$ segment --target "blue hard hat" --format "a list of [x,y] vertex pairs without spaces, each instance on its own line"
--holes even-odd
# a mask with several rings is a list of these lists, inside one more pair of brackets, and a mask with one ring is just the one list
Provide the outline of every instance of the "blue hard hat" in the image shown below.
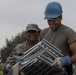
[[57,2],[51,2],[49,3],[48,4],[45,9],[44,16],[45,14],[45,18],[43,19],[48,19],[60,17],[58,16],[62,15],[63,11],[62,10],[62,6]]

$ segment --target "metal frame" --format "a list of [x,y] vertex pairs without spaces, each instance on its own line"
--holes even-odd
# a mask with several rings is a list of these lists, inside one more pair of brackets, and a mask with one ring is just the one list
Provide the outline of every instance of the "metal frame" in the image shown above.
[[[14,56],[17,60],[18,63],[19,61],[19,70],[21,70],[28,65],[31,65],[35,63],[39,60],[41,60],[45,62],[45,63],[49,65],[53,62],[55,58],[60,57],[64,56],[63,55],[61,52],[61,50],[60,50],[56,47],[44,39],[43,40],[39,42],[39,43],[35,45],[31,48],[25,52],[24,51],[24,55],[20,57],[21,56],[17,57],[19,56]],[[64,71],[64,68],[61,69]]]
[[49,65],[53,62],[55,58],[60,57],[64,56],[63,55],[61,52],[61,50],[60,50],[56,47],[44,39],[37,44],[25,52],[24,51],[24,55],[21,59],[21,61],[20,66],[21,64],[20,69],[21,69],[29,64],[35,63],[34,62],[34,61],[37,62],[35,61],[41,60],[48,64]]

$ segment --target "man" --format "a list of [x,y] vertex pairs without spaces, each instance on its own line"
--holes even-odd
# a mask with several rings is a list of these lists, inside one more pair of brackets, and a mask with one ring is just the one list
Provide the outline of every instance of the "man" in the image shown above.
[[37,24],[28,24],[26,28],[26,41],[17,45],[14,49],[12,53],[10,54],[14,54],[21,55],[22,54],[27,50],[36,44],[40,41],[39,37],[41,29],[39,28]]
[[48,41],[61,50],[64,55],[64,57],[60,57],[55,59],[55,60],[51,65],[51,67],[57,68],[57,70],[55,70],[54,75],[61,75],[63,74],[59,73],[61,71],[57,71],[61,68],[64,67],[66,68],[66,73],[67,71],[68,75],[72,75],[72,64],[75,63],[76,63],[76,34],[74,30],[68,27],[61,23],[63,10],[62,9],[62,5],[61,7],[60,3],[56,2],[52,2],[48,3],[45,9],[44,16],[45,14],[45,18],[43,19],[46,19],[49,26],[49,27],[42,30],[41,35],[41,39],[43,39],[43,38],[47,40]]
[[[26,41],[17,45],[12,52],[11,51],[10,57],[7,58],[7,61],[11,62],[9,63],[13,62],[13,58],[14,60],[13,55],[19,55],[19,56],[23,55],[23,53],[36,44],[40,41],[39,36],[40,38],[40,33],[41,29],[39,28],[37,24],[28,24],[26,28],[26,34],[25,34],[27,39],[26,40]],[[8,69],[8,67],[6,67],[6,70],[3,70],[6,72]],[[23,74],[22,74],[20,75],[25,75]],[[7,65],[6,64],[6,66],[7,66]]]

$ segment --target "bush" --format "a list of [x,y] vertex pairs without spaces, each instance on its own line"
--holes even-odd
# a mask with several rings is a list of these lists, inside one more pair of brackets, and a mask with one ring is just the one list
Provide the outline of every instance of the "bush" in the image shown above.
[[0,71],[0,75],[3,75],[3,71]]

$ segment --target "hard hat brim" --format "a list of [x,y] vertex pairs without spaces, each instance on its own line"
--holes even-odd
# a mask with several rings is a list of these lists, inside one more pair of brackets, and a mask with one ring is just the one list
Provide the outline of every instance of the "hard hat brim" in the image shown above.
[[60,15],[46,15],[44,18],[44,20],[51,19],[53,19],[58,17],[63,14],[58,14]]

